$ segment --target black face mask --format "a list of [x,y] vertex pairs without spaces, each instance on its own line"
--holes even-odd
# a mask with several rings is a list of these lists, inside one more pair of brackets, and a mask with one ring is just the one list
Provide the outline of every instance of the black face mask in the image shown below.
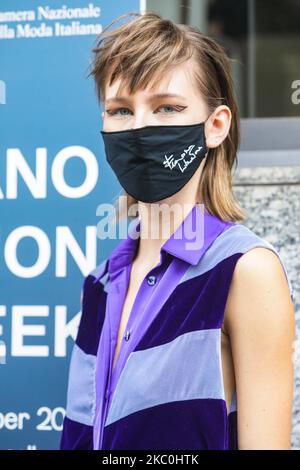
[[152,125],[126,130],[107,132],[109,131],[101,131],[105,147],[106,158],[116,175],[121,185],[129,195],[142,202],[157,202],[173,195],[183,188],[197,170],[201,162],[207,154],[207,150],[204,129],[204,125],[208,118],[204,122],[188,125]]

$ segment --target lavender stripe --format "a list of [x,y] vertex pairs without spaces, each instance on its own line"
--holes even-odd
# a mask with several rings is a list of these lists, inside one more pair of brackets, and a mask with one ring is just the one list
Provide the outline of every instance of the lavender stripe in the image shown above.
[[186,333],[165,344],[144,350],[136,351],[131,353],[121,375],[114,394],[106,421],[106,426],[132,413],[157,405],[177,401],[203,398],[220,399],[226,400],[222,378],[222,368],[220,347],[221,337],[221,329],[215,329],[199,330]]
[[70,364],[67,397],[67,401],[66,414],[69,419],[87,425],[92,425],[95,412],[95,376],[96,356],[90,354],[86,354],[75,342],[74,344]]
[[191,266],[180,282],[184,282],[187,280],[200,275],[208,271],[216,266],[220,262],[226,258],[238,253],[244,253],[255,247],[264,247],[273,251],[279,258],[283,267],[291,294],[293,293],[293,288],[282,258],[276,248],[271,243],[257,235],[244,225],[237,224],[230,227],[219,235],[205,253],[197,266]]

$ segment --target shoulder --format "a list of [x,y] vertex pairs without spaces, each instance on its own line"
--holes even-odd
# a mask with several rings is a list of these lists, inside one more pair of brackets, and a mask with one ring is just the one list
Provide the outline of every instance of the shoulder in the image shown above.
[[270,273],[274,275],[277,273],[278,279],[282,284],[287,284],[291,298],[293,297],[293,289],[284,260],[276,246],[265,239],[246,226],[240,223],[236,223],[227,229],[218,236],[206,254],[208,258],[217,259],[217,261],[223,260],[233,255],[238,255],[235,268],[234,278],[241,277],[242,275],[246,276],[254,273],[256,278]]
[[[201,258],[199,264],[195,269],[200,273],[207,271],[223,263],[223,266],[227,266],[231,273],[238,261],[239,271],[244,266],[246,270],[250,269],[249,264],[256,265],[256,271],[258,265],[255,263],[261,263],[268,264],[269,268],[272,268],[272,264],[280,263],[285,276],[292,296],[292,285],[289,278],[285,264],[279,252],[275,246],[264,238],[255,233],[255,231],[240,223],[236,223],[227,228],[217,236]],[[244,265],[247,263],[248,268]]]
[[274,328],[280,333],[280,329],[285,327],[288,321],[293,322],[294,311],[293,308],[293,298],[291,286],[283,260],[274,246],[270,244],[265,245],[255,245],[247,250],[238,258],[233,273],[226,306],[225,319],[224,323],[227,332],[239,330],[245,332],[247,328],[249,335],[252,330],[256,334],[265,336],[270,332],[275,333]]
[[229,317],[237,318],[236,309],[241,310],[243,304],[248,305],[254,300],[258,303],[265,295],[265,299],[271,302],[271,293],[273,296],[273,301],[276,301],[275,296],[285,300],[288,303],[293,301],[293,289],[284,260],[276,247],[271,243],[244,225],[237,223],[225,231],[215,240],[213,250],[217,252],[222,259],[229,257],[236,253],[235,263],[232,275],[231,283],[227,301],[225,319],[224,324],[227,325],[226,330],[228,329]]
[[263,247],[271,249],[273,252],[277,252],[274,246],[262,237],[258,236],[255,232],[244,225],[239,223],[237,223],[228,227],[216,237],[203,256],[203,263],[208,265],[215,264],[226,259],[234,255],[243,255],[250,250],[256,247]]
[[274,247],[270,247],[266,245],[258,245],[250,248],[240,256],[236,263],[232,279],[232,290],[242,289],[244,295],[247,296],[247,292],[253,292],[257,296],[264,293],[275,294],[279,294],[289,295],[289,284],[282,258]]

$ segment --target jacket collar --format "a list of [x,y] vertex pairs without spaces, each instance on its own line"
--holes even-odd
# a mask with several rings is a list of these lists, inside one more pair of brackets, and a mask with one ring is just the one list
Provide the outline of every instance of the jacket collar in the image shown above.
[[[218,217],[207,212],[203,204],[196,203],[181,224],[165,243],[162,245],[161,249],[178,258],[192,265],[197,265],[204,254],[216,238],[225,230],[236,223],[231,221],[224,221]],[[130,224],[127,238],[123,239],[112,252],[109,257],[108,272],[112,274],[129,264],[134,257],[138,244],[140,225],[140,221],[138,217]]]

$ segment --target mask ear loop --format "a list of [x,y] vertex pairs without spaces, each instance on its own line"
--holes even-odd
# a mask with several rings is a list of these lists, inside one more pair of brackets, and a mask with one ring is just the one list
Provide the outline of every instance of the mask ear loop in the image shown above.
[[205,153],[205,157],[207,157],[209,152],[209,150],[206,144],[205,128],[205,124],[213,113],[210,113],[206,119],[205,118],[203,129],[204,137],[205,141],[205,145],[207,149],[207,152]]

